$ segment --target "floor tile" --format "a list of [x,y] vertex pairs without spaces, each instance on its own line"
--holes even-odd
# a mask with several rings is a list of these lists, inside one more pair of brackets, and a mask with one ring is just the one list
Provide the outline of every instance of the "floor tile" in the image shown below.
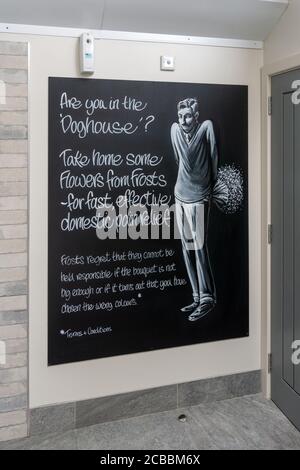
[[[271,401],[265,399],[260,395],[253,395],[244,397],[236,398],[153,414],[80,428],[76,430],[37,436],[5,443],[0,443],[0,449],[45,450],[51,449],[56,450],[64,449],[123,450],[186,450],[223,449],[300,449],[300,433]],[[186,414],[186,422],[179,422],[177,417],[181,414]]]
[[211,439],[219,449],[296,449],[300,448],[300,434],[278,409],[273,403],[260,397],[245,397],[231,399],[205,405],[196,406],[191,408],[190,412],[195,420],[200,424],[209,435]]
[[110,423],[92,426],[88,428],[78,430],[77,439],[79,449],[104,449],[108,450],[115,449],[165,450],[178,449],[206,449],[214,447],[208,435],[196,422],[193,418],[189,417],[185,423],[178,422],[178,416],[187,411],[183,410],[174,411],[161,413]]

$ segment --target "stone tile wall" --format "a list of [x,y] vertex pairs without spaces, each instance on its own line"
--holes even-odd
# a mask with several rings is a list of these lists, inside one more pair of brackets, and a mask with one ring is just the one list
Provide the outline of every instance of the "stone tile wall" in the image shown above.
[[28,120],[27,107],[28,79],[28,48],[26,43],[0,41],[0,442],[26,436],[28,432],[27,418],[28,396],[27,370],[28,356],[27,268],[28,241],[27,236],[28,231],[27,194],[28,190],[27,177]]

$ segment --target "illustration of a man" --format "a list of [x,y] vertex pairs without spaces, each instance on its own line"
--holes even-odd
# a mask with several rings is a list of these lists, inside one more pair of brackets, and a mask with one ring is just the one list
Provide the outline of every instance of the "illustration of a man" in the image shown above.
[[213,188],[217,180],[218,162],[218,154],[212,121],[207,120],[199,124],[199,115],[197,98],[188,98],[179,102],[177,106],[178,118],[178,123],[174,123],[171,128],[171,139],[178,168],[178,175],[175,187],[176,217],[182,244],[183,255],[193,294],[193,302],[189,305],[182,308],[182,312],[189,313],[189,321],[195,321],[205,316],[216,304],[216,294],[215,285],[210,263],[207,245],[207,240],[210,206],[212,198]]

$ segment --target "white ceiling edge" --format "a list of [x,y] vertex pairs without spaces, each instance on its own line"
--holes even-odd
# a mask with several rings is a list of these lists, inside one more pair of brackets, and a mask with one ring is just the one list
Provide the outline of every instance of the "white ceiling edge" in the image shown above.
[[68,37],[79,38],[83,32],[89,31],[96,40],[107,40],[130,41],[142,42],[163,43],[177,44],[196,45],[239,48],[254,49],[263,49],[263,41],[256,41],[239,39],[219,38],[192,36],[174,35],[150,33],[143,33],[119,31],[100,30],[73,28],[67,28],[59,27],[15,24],[9,23],[0,23],[0,33],[5,33],[29,35]]
[[[100,29],[158,34],[185,35],[250,40],[264,41],[288,6],[288,2],[280,0],[159,0],[106,0],[102,21]],[[98,30],[98,25],[90,26]],[[83,27],[83,26],[74,24],[74,26]],[[5,21],[10,21],[8,17]]]
[[1,23],[49,28],[64,28],[101,31],[115,31],[127,33],[189,37],[203,37],[249,41],[263,41],[274,27],[288,6],[289,0],[140,0],[0,0],[0,19]]

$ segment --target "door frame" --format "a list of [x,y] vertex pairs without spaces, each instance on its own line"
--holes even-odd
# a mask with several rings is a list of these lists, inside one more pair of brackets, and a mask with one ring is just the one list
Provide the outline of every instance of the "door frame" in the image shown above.
[[271,246],[268,242],[268,225],[272,223],[271,216],[271,117],[268,113],[268,99],[271,95],[271,78],[276,75],[291,71],[300,67],[300,54],[297,54],[263,67],[261,73],[261,171],[261,278],[262,282],[261,287],[261,357],[262,379],[262,390],[265,397],[270,399],[271,395],[271,377],[268,370],[269,366],[269,362],[268,357],[271,352]]

